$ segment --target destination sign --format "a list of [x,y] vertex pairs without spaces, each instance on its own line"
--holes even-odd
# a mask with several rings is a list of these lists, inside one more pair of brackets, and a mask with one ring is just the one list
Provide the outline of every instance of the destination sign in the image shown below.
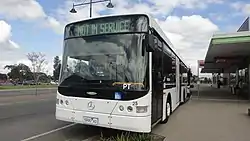
[[125,17],[112,17],[102,18],[91,20],[75,23],[66,26],[65,31],[65,38],[75,37],[88,36],[103,34],[117,33],[132,32],[146,32],[147,30],[147,18],[143,16],[127,16]]

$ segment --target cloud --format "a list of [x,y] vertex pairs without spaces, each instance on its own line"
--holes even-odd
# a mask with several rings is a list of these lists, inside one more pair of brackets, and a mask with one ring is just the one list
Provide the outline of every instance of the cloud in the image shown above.
[[[112,14],[131,13],[142,12],[149,13],[155,16],[155,17],[159,16],[163,17],[167,17],[176,7],[192,9],[202,8],[206,8],[208,4],[220,4],[224,2],[224,0],[202,0],[204,1],[196,0],[173,0],[169,1],[155,0],[128,0],[124,1],[118,0],[112,0],[112,2],[115,7],[111,9],[106,8],[107,3],[102,3],[94,4],[92,12],[92,16],[94,17],[105,14]],[[68,11],[72,8],[72,3],[80,3],[84,2],[85,1],[74,0],[68,0],[61,4],[53,13],[51,13],[47,14],[46,23],[47,27],[52,27],[58,33],[63,33],[63,27],[68,23],[85,19],[89,17],[89,5],[82,6],[78,7],[74,7],[77,11],[78,12],[73,14]],[[89,1],[84,0],[87,2]]]
[[217,26],[208,19],[203,17],[199,15],[194,15],[190,16],[186,16],[180,17],[172,16],[168,17],[165,21],[158,21],[159,25],[161,26],[165,33],[173,44],[179,54],[184,58],[187,63],[193,66],[196,66],[196,63],[198,59],[204,59],[210,40],[211,37],[213,33],[218,31],[219,29]]
[[1,16],[5,19],[28,21],[34,21],[38,23],[36,24],[41,24],[52,29],[56,32],[60,34],[62,34],[63,27],[62,26],[56,19],[46,14],[42,6],[35,0],[1,0],[0,3],[0,16]]
[[0,72],[4,72],[5,73],[9,71],[3,67],[6,65],[15,64],[16,64],[21,60],[25,60],[26,57],[25,54],[18,44],[13,41],[12,40],[11,38],[12,34],[12,30],[11,25],[10,25],[6,22],[2,20],[0,20]]
[[237,2],[230,3],[230,5],[233,9],[238,10],[240,10],[244,5],[245,4],[241,1],[237,1]]
[[245,4],[242,10],[244,14],[249,15],[250,13],[250,4]]
[[0,55],[0,73],[6,73],[10,70],[4,69],[5,64],[6,65],[18,64],[20,60],[21,60],[21,61],[26,59],[25,53],[20,49],[13,51],[4,51],[3,53],[3,50],[1,50]]
[[1,0],[0,5],[0,15],[8,19],[15,19],[28,20],[32,20],[45,17],[46,15],[44,11],[43,10],[42,6],[35,0]]
[[[17,64],[22,63],[28,65],[30,68],[31,66],[31,62],[27,59],[26,54],[26,52],[20,48],[20,46],[11,39],[12,33],[11,29],[12,31],[11,25],[10,25],[6,22],[2,20],[0,20],[0,72],[2,73],[6,73],[10,70],[4,69],[4,66],[13,64]],[[45,70],[43,71],[47,72],[47,70],[49,74],[52,74],[53,70],[53,59],[47,59],[49,64],[45,65]]]
[[47,16],[45,20],[44,25],[46,27],[48,27],[52,29],[57,33],[59,34],[63,34],[64,24],[61,23],[53,17],[49,16]]
[[1,53],[6,50],[10,50],[19,48],[19,45],[13,41],[11,39],[11,25],[10,25],[6,22],[2,20],[0,20],[0,47]]
[[[215,19],[217,21],[222,21],[226,19],[227,17],[228,19],[228,15],[223,14],[219,13],[210,13],[208,14],[211,19]],[[231,14],[230,16],[232,16]]]
[[234,2],[230,4],[231,7],[237,11],[241,12],[241,14],[245,15],[249,15],[250,13],[250,3],[246,3],[242,1],[236,1],[238,2]]
[[[0,16],[4,19],[12,20],[33,21],[39,21],[39,24],[41,24],[45,25],[50,28],[54,29],[56,32],[61,34],[63,30],[62,31],[61,23],[59,23],[52,17],[47,15],[44,11],[42,6],[35,0],[1,0],[0,3]],[[6,73],[10,70],[4,69],[5,64],[6,65],[23,63],[29,66],[31,66],[31,62],[27,59],[26,55],[27,53],[15,42],[11,39],[12,33],[11,29],[12,31],[11,25],[10,25],[4,20],[0,20],[0,72]],[[45,67],[49,74],[52,74],[53,60],[50,59]]]
[[17,59],[22,58],[20,52],[20,48],[18,44],[11,40],[11,36],[12,34],[11,30],[11,25],[10,25],[6,22],[2,20],[0,20],[0,72],[5,72],[8,70],[4,70],[4,66],[7,65],[12,64],[14,60],[15,62],[16,60]]

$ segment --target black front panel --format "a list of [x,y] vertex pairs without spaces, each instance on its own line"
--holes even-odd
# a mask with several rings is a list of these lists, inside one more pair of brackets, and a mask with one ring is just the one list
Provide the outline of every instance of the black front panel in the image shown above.
[[79,97],[90,98],[102,99],[119,100],[131,100],[139,98],[147,94],[149,90],[145,89],[145,90],[130,86],[131,87],[129,90],[123,88],[123,85],[118,85],[113,82],[115,81],[109,80],[87,80],[75,74],[73,74],[60,84],[58,88],[59,93],[65,96]]
[[[117,100],[131,100],[139,98],[147,94],[149,92],[147,91],[124,91],[117,89],[119,88],[114,88],[108,87],[110,88],[100,87],[88,87],[90,88],[79,86],[59,86],[58,89],[59,93],[65,96],[79,97],[90,98],[100,99]],[[89,95],[88,92],[92,92],[98,93],[95,95]],[[117,98],[117,94],[119,98]]]

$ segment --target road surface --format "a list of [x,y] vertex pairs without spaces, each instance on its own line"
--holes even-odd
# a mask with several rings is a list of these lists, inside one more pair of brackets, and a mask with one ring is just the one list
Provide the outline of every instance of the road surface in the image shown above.
[[31,88],[27,89],[16,89],[8,90],[10,89],[6,90],[0,90],[0,97],[12,96],[25,95],[29,95],[44,94],[50,94],[55,93],[56,95],[57,88],[37,88],[37,90],[34,88]]
[[[60,141],[72,139],[84,139],[99,133],[99,128],[85,128],[88,126],[79,125],[75,125],[71,126],[71,123],[62,122],[55,119],[55,110],[56,94],[53,92],[45,95],[39,95],[37,96],[33,95],[29,95],[2,97],[0,99],[0,140],[7,141],[18,141],[26,139],[27,140],[31,140],[33,136],[35,140],[47,140]],[[21,93],[27,92],[29,90],[25,90]],[[54,132],[58,130],[62,130],[63,131]],[[43,135],[39,137],[37,135]]]

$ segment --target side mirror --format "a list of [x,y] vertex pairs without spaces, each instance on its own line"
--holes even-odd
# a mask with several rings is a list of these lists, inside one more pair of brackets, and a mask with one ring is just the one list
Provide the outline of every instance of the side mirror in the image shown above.
[[156,44],[155,41],[155,37],[151,34],[147,34],[145,38],[144,45],[146,47],[146,51],[149,52],[154,52]]

